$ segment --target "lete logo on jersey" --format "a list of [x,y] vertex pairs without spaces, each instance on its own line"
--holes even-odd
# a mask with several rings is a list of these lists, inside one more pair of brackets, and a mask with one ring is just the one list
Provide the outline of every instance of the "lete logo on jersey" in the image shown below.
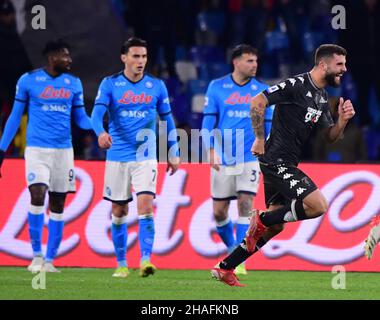
[[52,86],[47,86],[47,88],[46,86],[41,94],[40,93],[40,98],[47,99],[57,98],[62,99],[66,99],[70,98],[71,94],[71,91],[67,89],[63,88],[56,89]]
[[228,105],[245,104],[249,104],[251,100],[252,96],[249,93],[244,96],[240,95],[240,93],[238,92],[234,92],[223,102]]
[[129,90],[123,94],[122,98],[118,100],[119,103],[124,104],[147,104],[151,103],[152,99],[153,99],[152,95],[148,95],[144,92],[142,92],[139,94],[135,94],[133,91]]

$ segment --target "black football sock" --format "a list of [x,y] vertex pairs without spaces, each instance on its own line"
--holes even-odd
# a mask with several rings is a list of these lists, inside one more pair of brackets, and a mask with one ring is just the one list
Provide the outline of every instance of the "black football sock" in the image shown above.
[[222,269],[233,269],[246,260],[257,251],[266,244],[266,241],[262,238],[260,238],[257,242],[255,250],[251,253],[246,250],[246,246],[245,239],[243,239],[242,243],[234,249],[235,250],[222,261],[220,262],[219,267]]
[[292,200],[291,202],[280,208],[272,211],[267,211],[260,214],[260,219],[263,224],[268,227],[273,225],[286,223],[287,222],[291,222],[308,219],[305,213],[302,200]]

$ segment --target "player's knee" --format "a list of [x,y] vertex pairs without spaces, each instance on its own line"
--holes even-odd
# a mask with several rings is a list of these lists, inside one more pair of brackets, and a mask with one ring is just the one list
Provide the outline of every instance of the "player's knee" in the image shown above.
[[120,218],[127,215],[128,213],[128,208],[125,206],[124,206],[117,204],[113,203],[112,206],[112,215],[118,218]]
[[227,214],[226,210],[219,209],[215,209],[213,213],[215,221],[220,222],[226,220],[228,216],[228,212]]
[[45,196],[46,192],[46,188],[40,187],[29,187],[31,199],[31,204],[35,206],[43,206],[44,204]]

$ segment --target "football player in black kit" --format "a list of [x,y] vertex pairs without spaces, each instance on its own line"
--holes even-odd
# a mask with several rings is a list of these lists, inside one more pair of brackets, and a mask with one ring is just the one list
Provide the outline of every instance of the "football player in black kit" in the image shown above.
[[[285,223],[315,218],[320,216],[328,210],[328,204],[322,193],[310,178],[297,167],[300,159],[302,146],[306,144],[312,130],[317,126],[325,127],[325,136],[327,141],[332,143],[342,138],[344,129],[348,121],[354,116],[355,112],[351,101],[340,98],[339,103],[339,115],[335,124],[329,110],[327,92],[323,89],[327,86],[339,87],[341,78],[346,71],[346,50],[339,46],[331,44],[324,44],[317,49],[315,55],[315,67],[309,72],[295,76],[267,89],[253,98],[251,102],[251,118],[256,138],[251,149],[253,154],[259,158],[260,166],[264,180],[265,199],[267,211],[254,211],[251,218],[250,225],[246,237],[239,246],[216,267],[211,272],[213,277],[231,286],[242,286],[233,272],[234,268],[260,249],[270,239],[283,230]],[[266,106],[276,104],[272,127],[269,138],[265,142],[264,127],[264,113]]]

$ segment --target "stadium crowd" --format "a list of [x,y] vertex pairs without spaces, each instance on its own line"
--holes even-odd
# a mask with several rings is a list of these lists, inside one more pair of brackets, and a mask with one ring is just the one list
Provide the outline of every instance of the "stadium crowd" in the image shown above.
[[[331,110],[335,111],[340,95],[353,101],[357,115],[344,134],[350,138],[329,146],[320,143],[318,132],[304,151],[303,160],[341,162],[380,161],[380,66],[375,60],[380,44],[376,39],[380,32],[380,0],[318,0],[314,1],[288,0],[164,0],[160,1],[138,0],[109,0],[109,5],[127,33],[147,40],[149,48],[149,72],[166,80],[177,127],[187,130],[201,127],[205,93],[209,81],[231,71],[230,59],[231,49],[238,43],[249,43],[258,48],[260,54],[258,76],[264,83],[271,84],[312,67],[313,51],[322,43],[338,43],[348,50],[348,70],[339,89],[329,89]],[[16,81],[23,73],[41,66],[32,65],[16,27],[15,7],[10,0],[0,0],[0,43],[5,44],[0,51],[0,129],[4,126],[12,107]],[[87,133],[73,126],[73,141],[76,157],[84,159],[104,159],[105,153],[97,147],[97,140],[94,133]],[[334,30],[331,24],[331,7],[336,4],[344,5],[347,10],[346,29]],[[26,115],[16,138],[6,155],[22,157],[25,146]],[[87,114],[92,112],[94,97],[85,93]]]

